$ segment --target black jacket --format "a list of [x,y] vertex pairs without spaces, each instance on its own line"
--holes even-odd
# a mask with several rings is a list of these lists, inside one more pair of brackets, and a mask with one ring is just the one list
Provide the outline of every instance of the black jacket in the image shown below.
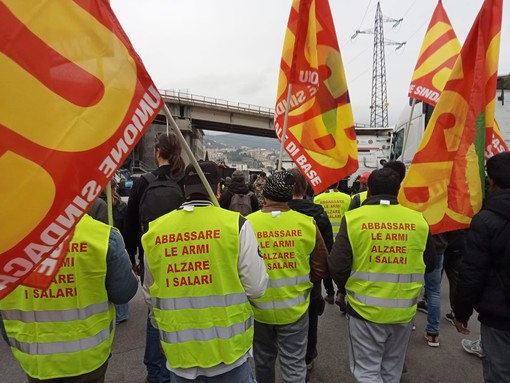
[[[138,177],[134,182],[130,193],[125,216],[123,233],[127,252],[133,265],[136,263],[135,258],[138,249],[139,261],[142,262],[142,252],[141,239],[142,233],[139,214],[139,207],[141,198],[148,185],[146,179],[142,177]],[[164,165],[151,172],[157,177],[162,176],[170,176],[171,166],[169,165]],[[183,191],[183,174],[175,180],[180,186]],[[182,204],[185,200],[180,196],[175,196],[181,200],[175,203]]]
[[[328,252],[332,250],[333,240],[332,227],[328,216],[324,209],[321,205],[313,203],[311,200],[297,199],[295,200],[291,200],[288,204],[291,209],[300,213],[313,217],[318,228],[322,236]],[[322,301],[321,285],[321,281],[315,282],[310,293],[311,300],[314,302],[318,301]]]
[[[233,180],[226,190],[224,190],[220,196],[219,200],[219,204],[221,208],[227,209],[229,208],[232,197],[234,193],[239,194],[246,194],[250,193],[249,187],[244,182],[237,182]],[[252,192],[250,199],[251,204],[252,212],[259,211],[259,204],[256,195]]]
[[473,217],[467,236],[467,248],[462,261],[457,290],[457,294],[454,301],[454,312],[457,319],[462,322],[467,322],[475,309],[479,314],[478,319],[484,325],[501,330],[510,331],[510,305],[505,298],[503,287],[503,283],[510,283],[510,273],[504,273],[501,266],[504,262],[509,263],[508,254],[505,247],[510,244],[510,189],[492,193],[485,201],[481,211]]
[[318,228],[322,236],[327,248],[328,252],[330,252],[333,245],[333,239],[332,228],[331,223],[324,209],[321,205],[313,203],[312,201],[303,199],[296,199],[288,202],[290,208],[301,213],[314,218]]

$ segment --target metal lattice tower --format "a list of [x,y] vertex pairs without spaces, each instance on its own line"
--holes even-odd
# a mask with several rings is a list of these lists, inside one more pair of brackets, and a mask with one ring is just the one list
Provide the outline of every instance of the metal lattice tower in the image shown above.
[[386,77],[385,54],[385,45],[384,34],[383,17],[380,6],[378,2],[375,16],[374,37],[373,60],[372,87],[370,127],[373,128],[388,128],[388,113],[387,92]]
[[384,39],[384,23],[392,23],[394,28],[398,26],[404,18],[396,19],[385,17],[382,14],[379,1],[378,3],[375,18],[375,25],[373,29],[361,30],[357,30],[351,39],[355,39],[360,34],[374,34],[373,63],[372,88],[372,94],[370,107],[371,111],[370,128],[388,128],[388,109],[387,94],[386,77],[385,54],[385,45],[391,45],[396,46],[395,50],[397,51],[405,46],[406,42],[397,42],[390,40]]

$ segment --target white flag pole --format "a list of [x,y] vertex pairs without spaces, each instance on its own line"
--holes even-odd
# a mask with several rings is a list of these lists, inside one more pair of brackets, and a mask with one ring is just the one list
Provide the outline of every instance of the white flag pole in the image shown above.
[[287,104],[286,104],[284,120],[283,129],[281,137],[281,143],[279,155],[278,166],[279,168],[275,170],[278,171],[282,168],[282,159],[285,141],[285,139],[288,123],[288,118],[290,107],[292,92],[292,83],[290,83],[288,87]]
[[193,154],[185,139],[177,125],[170,111],[164,102],[163,111],[173,130],[187,154],[190,161],[193,165],[203,184],[212,202],[215,206],[220,207],[215,193],[212,189],[203,172]]

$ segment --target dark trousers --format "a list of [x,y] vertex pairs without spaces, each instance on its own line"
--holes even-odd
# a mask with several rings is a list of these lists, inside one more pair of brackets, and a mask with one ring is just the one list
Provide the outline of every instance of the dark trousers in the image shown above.
[[37,383],[41,382],[46,383],[104,383],[105,379],[105,376],[108,364],[107,360],[102,366],[97,369],[93,371],[79,376],[41,380],[28,376],[28,383]]
[[510,352],[510,331],[506,331],[500,330],[481,324],[481,339],[485,355],[482,359],[483,371],[484,379],[485,383],[506,383],[510,382],[510,365],[508,362],[508,356]]
[[306,364],[310,363],[318,356],[317,347],[318,320],[320,315],[322,315],[324,309],[325,303],[322,297],[310,299],[309,312],[309,317],[308,338],[307,349],[305,359]]
[[333,281],[331,277],[327,277],[329,278],[323,279],[323,281],[324,287],[326,291],[327,295],[336,293],[335,292],[335,289],[333,283]]
[[453,302],[456,295],[459,273],[463,255],[466,250],[466,230],[459,230],[457,231],[449,232],[447,237],[448,239],[448,245],[444,251],[443,270],[446,274],[449,284],[449,294],[450,306],[453,307]]

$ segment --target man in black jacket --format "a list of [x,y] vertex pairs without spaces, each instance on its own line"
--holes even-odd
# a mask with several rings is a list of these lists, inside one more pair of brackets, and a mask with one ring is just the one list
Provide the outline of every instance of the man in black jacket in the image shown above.
[[510,382],[510,365],[507,358],[510,353],[510,192],[510,152],[503,152],[496,155],[488,160],[486,166],[491,191],[480,212],[473,217],[467,237],[467,249],[462,262],[454,305],[455,325],[458,331],[464,334],[470,333],[466,325],[475,308],[479,314],[478,319],[481,323],[481,338],[486,357],[482,359],[485,382]]
[[[307,182],[301,171],[297,168],[293,168],[288,171],[293,175],[295,182],[293,193],[293,199],[288,203],[290,208],[303,214],[313,217],[318,228],[322,236],[329,254],[333,245],[333,241],[332,226],[327,214],[322,206],[304,198],[307,187]],[[321,291],[321,281],[314,283],[310,295],[309,318],[308,340],[307,349],[305,360],[307,365],[307,370],[310,371],[313,367],[313,361],[318,356],[317,347],[318,317],[323,314],[325,303]]]
[[244,172],[240,170],[235,170],[232,175],[232,181],[226,188],[222,193],[219,199],[219,203],[222,208],[226,209],[230,209],[231,200],[235,194],[245,195],[249,195],[250,199],[251,211],[252,212],[259,210],[259,203],[257,198],[254,193],[250,191],[248,186],[245,180]]

